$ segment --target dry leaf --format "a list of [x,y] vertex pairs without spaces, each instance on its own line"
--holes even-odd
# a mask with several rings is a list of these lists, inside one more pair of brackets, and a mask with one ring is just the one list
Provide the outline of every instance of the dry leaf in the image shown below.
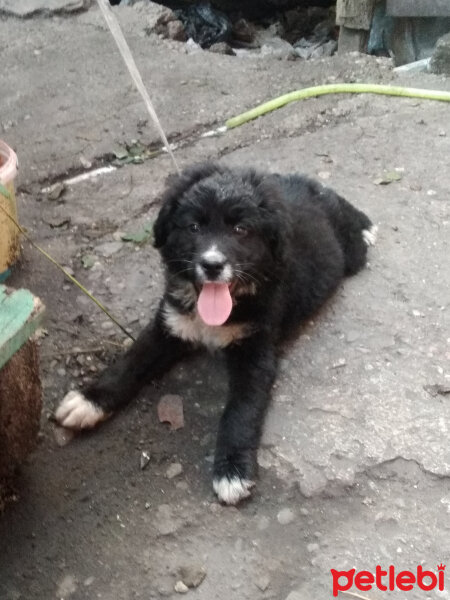
[[157,407],[159,422],[166,422],[170,424],[173,431],[184,427],[183,401],[181,396],[177,395],[169,394],[161,397]]

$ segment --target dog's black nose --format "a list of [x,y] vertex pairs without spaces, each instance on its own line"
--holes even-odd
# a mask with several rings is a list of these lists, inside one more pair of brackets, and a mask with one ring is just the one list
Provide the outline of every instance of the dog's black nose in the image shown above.
[[200,262],[200,266],[201,266],[207,278],[214,279],[221,275],[222,272],[226,263],[225,259],[209,259],[203,258]]

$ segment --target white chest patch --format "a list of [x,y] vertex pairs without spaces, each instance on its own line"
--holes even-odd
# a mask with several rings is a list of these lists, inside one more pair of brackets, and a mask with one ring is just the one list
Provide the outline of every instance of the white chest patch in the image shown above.
[[163,313],[166,324],[172,334],[186,341],[206,346],[211,349],[219,349],[224,348],[236,340],[242,339],[248,336],[250,332],[250,328],[245,325],[239,324],[216,326],[209,326],[204,323],[199,316],[196,310],[188,314],[181,314],[173,307],[166,302],[163,309]]

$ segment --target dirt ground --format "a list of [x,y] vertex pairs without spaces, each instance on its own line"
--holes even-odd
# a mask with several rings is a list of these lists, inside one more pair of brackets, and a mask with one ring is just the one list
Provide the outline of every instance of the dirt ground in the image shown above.
[[[374,570],[376,564],[415,571],[418,565],[434,570],[450,558],[450,398],[436,387],[450,385],[449,246],[450,126],[448,104],[367,96],[332,96],[294,104],[219,137],[199,139],[200,134],[264,100],[301,87],[336,81],[383,82],[450,90],[450,79],[434,76],[394,77],[388,60],[355,55],[306,62],[237,58],[205,52],[186,54],[184,45],[145,35],[142,14],[125,6],[117,12],[169,138],[185,142],[175,154],[181,166],[207,158],[285,172],[300,171],[319,178],[366,212],[380,228],[379,241],[364,272],[345,283],[328,306],[286,352],[267,423],[260,458],[260,479],[253,498],[235,509],[219,506],[211,489],[211,471],[215,432],[227,389],[220,357],[201,356],[178,367],[159,384],[149,387],[133,405],[94,433],[81,435],[65,446],[58,445],[50,415],[64,393],[101,369],[125,344],[125,336],[80,292],[27,244],[10,285],[27,287],[42,298],[47,308],[46,334],[40,342],[44,405],[40,446],[21,471],[16,498],[0,519],[0,598],[6,600],[63,598],[117,600],[175,598],[180,567],[205,568],[206,578],[186,595],[201,600],[315,600],[332,598],[331,569]],[[167,155],[117,169],[108,175],[70,186],[55,200],[40,190],[55,182],[108,162],[116,148],[134,139],[154,145],[157,136],[96,9],[84,13],[26,19],[0,18],[0,134],[20,155],[19,198],[20,220],[36,241],[72,271],[136,334],[156,306],[162,282],[158,255],[151,245],[122,241],[122,234],[139,232],[154,219],[165,178],[173,170]],[[174,432],[158,422],[155,404],[167,392],[183,396],[186,427]],[[450,578],[444,590],[389,592],[389,597],[416,600],[450,599]],[[381,186],[378,179],[395,170],[399,179]],[[359,592],[371,600],[387,597],[388,592]],[[141,452],[149,452],[151,462],[141,470]]]

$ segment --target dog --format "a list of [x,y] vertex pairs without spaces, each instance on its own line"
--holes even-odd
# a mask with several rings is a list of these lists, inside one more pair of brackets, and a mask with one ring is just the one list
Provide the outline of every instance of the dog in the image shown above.
[[97,381],[82,391],[71,391],[63,399],[55,414],[56,419],[62,426],[75,429],[92,428],[133,399],[144,385],[161,376],[175,363],[199,347],[222,351],[225,356],[229,379],[228,401],[219,423],[213,473],[213,489],[222,503],[234,505],[250,495],[257,477],[257,453],[266,412],[277,371],[278,351],[282,342],[287,339],[324,304],[345,277],[356,273],[365,265],[368,247],[376,242],[376,228],[368,217],[332,190],[305,176],[269,174],[248,168],[230,168],[217,163],[204,163],[187,169],[170,181],[162,199],[162,206],[154,226],[154,245],[160,252],[165,267],[166,287],[155,316],[128,351],[102,373]]

